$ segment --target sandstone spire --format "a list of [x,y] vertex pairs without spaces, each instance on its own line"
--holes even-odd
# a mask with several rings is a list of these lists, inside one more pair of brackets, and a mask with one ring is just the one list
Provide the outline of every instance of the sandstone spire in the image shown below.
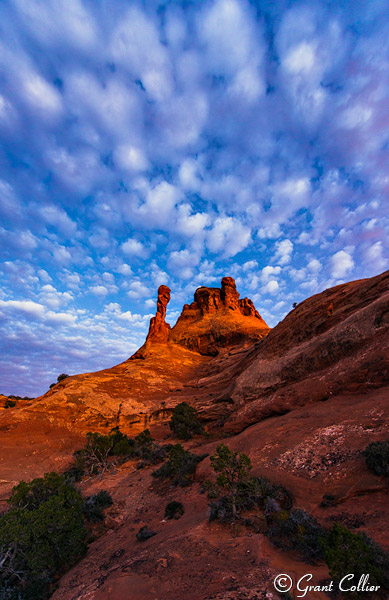
[[161,343],[167,343],[170,329],[170,325],[165,321],[166,313],[166,307],[170,300],[170,295],[171,291],[169,287],[161,285],[158,290],[157,309],[156,316],[151,318],[150,323],[149,330],[146,342]]

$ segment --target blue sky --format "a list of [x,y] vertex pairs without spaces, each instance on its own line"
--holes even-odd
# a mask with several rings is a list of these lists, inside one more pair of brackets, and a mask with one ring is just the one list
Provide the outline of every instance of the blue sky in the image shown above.
[[388,268],[389,38],[389,10],[386,0],[326,2],[220,0],[197,1],[2,0],[0,7],[0,353],[0,393],[36,395],[43,393],[60,372],[75,373],[107,368],[127,358],[143,342],[155,304],[157,286],[163,283],[173,288],[168,318],[173,325],[182,307],[199,285],[218,285],[223,275],[235,276],[241,296],[249,296],[271,327],[289,311],[293,303],[343,281],[372,276]]

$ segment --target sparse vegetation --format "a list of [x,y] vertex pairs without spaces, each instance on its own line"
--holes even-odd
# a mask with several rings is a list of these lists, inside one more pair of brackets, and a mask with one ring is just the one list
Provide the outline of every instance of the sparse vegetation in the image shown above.
[[86,436],[86,442],[85,447],[73,453],[74,460],[73,463],[66,473],[69,480],[74,481],[80,481],[84,475],[94,476],[98,474],[102,475],[106,471],[120,463],[131,457],[140,459],[138,465],[138,469],[151,464],[156,464],[162,461],[166,458],[170,445],[162,446],[154,442],[149,430],[144,430],[133,439],[127,436],[120,431],[119,427],[115,427],[107,434],[102,434],[95,432],[88,432]]
[[365,458],[368,469],[378,476],[382,476],[389,477],[389,440],[381,441],[373,442],[367,446],[363,453]]
[[130,439],[125,435],[116,427],[110,431],[108,435],[101,434],[96,432],[88,432],[86,436],[86,445],[80,450],[74,452],[74,462],[71,468],[67,472],[70,477],[73,476],[75,480],[79,480],[85,474],[91,475],[102,474],[116,462],[111,457],[123,457],[127,455],[133,455],[134,451],[134,441]]
[[[389,590],[389,554],[372,540],[363,534],[356,534],[336,522],[327,535],[323,537],[321,544],[326,562],[331,576],[338,581],[348,573],[353,573],[355,582],[364,574],[369,574],[369,584],[380,586],[380,591]],[[366,592],[362,592],[355,595],[365,596]]]
[[300,509],[294,509],[289,512],[286,510],[282,510],[274,503],[268,503],[267,509],[265,515],[269,526],[265,532],[274,545],[285,550],[296,550],[304,560],[314,564],[323,557],[323,552],[321,541],[325,534],[325,532],[312,516]]
[[184,449],[181,444],[176,444],[171,447],[168,452],[168,460],[158,469],[152,473],[153,477],[164,479],[171,479],[174,484],[183,487],[190,484],[193,480],[196,469],[198,463],[208,455],[205,454],[198,456]]
[[96,494],[92,495],[85,499],[83,507],[83,512],[84,516],[88,521],[93,523],[100,522],[104,520],[104,515],[103,511],[114,503],[111,496],[106,490],[102,490]]
[[170,520],[171,519],[179,519],[184,513],[184,508],[182,503],[177,501],[172,501],[167,504],[167,505],[165,509],[165,513],[164,517]]
[[148,429],[147,428],[134,438],[134,456],[135,456],[141,459],[141,464],[137,466],[144,466],[161,462],[166,458],[167,452],[171,445],[166,445],[162,446],[154,441]]
[[149,529],[147,525],[142,527],[141,527],[137,534],[136,535],[137,540],[141,542],[141,541],[145,541],[150,538],[156,535],[156,532]]
[[55,473],[49,473],[42,478],[34,480],[30,483],[20,482],[13,490],[9,500],[10,510],[0,517],[0,597],[9,599],[26,600],[44,599],[48,597],[52,583],[58,571],[69,568],[85,553],[87,532],[84,524],[82,495],[63,477]]
[[16,406],[16,402],[15,400],[7,399],[4,404],[4,408],[6,409],[15,407]]
[[70,375],[62,373],[64,374],[60,374],[57,378],[57,383],[58,383],[69,377],[69,376]]
[[169,424],[171,430],[177,438],[185,440],[191,439],[194,435],[203,433],[203,427],[198,417],[197,411],[185,402],[182,402],[175,407]]
[[[238,484],[237,489],[236,504],[237,516],[244,511],[260,508],[262,515],[260,518],[263,524],[262,516],[270,510],[271,506],[275,506],[279,509],[289,510],[292,506],[292,499],[289,493],[283,486],[273,484],[266,478],[260,476],[256,477],[249,476]],[[208,492],[208,496],[211,500],[210,505],[210,520],[218,519],[224,522],[231,522],[235,520],[232,509],[232,502],[230,494],[225,495],[223,490],[219,486],[208,481],[203,485]],[[245,519],[247,525],[253,524],[251,519]]]
[[28,482],[22,481],[14,487],[8,500],[9,510],[0,517],[0,598],[6,600],[44,600],[50,596],[59,573],[62,573],[78,561],[86,552],[88,535],[87,522],[95,522],[104,520],[103,510],[112,504],[112,498],[108,492],[102,491],[84,500],[81,494],[65,476],[52,472]]
[[[246,454],[232,451],[223,443],[218,445],[216,452],[211,458],[211,464],[214,470],[217,474],[216,485],[206,484],[210,497],[219,498],[218,502],[211,504],[211,518],[222,518],[222,520],[228,520],[230,514],[233,521],[236,519],[238,513],[242,508],[242,485],[247,484],[252,466],[249,458]],[[224,514],[221,516],[220,510]]]

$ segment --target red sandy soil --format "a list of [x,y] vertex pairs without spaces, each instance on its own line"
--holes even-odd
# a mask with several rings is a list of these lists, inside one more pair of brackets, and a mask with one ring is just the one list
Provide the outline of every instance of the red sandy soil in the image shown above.
[[[21,478],[30,479],[50,470],[62,470],[70,462],[72,450],[83,446],[83,436],[87,430],[107,431],[116,424],[132,435],[149,426],[156,439],[172,441],[167,421],[175,405],[184,400],[197,407],[210,433],[210,439],[198,438],[186,444],[194,453],[212,453],[220,440],[251,457],[254,474],[262,474],[291,490],[295,506],[310,511],[323,525],[330,526],[336,519],[355,531],[364,531],[388,549],[388,484],[367,471],[361,451],[372,441],[388,439],[389,355],[389,272],[374,278],[343,284],[302,302],[271,332],[247,299],[240,301],[231,278],[225,278],[222,288],[201,288],[195,299],[196,306],[186,305],[177,325],[171,329],[165,322],[168,288],[159,291],[158,309],[145,344],[128,362],[100,372],[70,377],[25,406],[0,412],[0,498],[5,499],[13,485]],[[133,462],[125,463],[114,472],[82,483],[82,489],[87,495],[106,488],[114,499],[105,527],[89,548],[87,556],[61,579],[54,600],[125,600],[249,600],[278,598],[271,581],[279,571],[298,577],[312,572],[316,582],[329,576],[324,565],[306,565],[292,554],[275,549],[263,535],[242,527],[208,523],[207,495],[201,493],[201,482],[212,475],[208,457],[198,467],[194,485],[182,489],[159,483],[150,475],[154,467],[136,470]],[[186,514],[178,520],[163,521],[165,505],[173,499],[183,502]],[[144,543],[136,541],[135,534],[145,523],[158,534]],[[320,506],[324,493],[337,497],[335,506],[324,508]],[[327,597],[321,591],[308,594],[309,600]]]

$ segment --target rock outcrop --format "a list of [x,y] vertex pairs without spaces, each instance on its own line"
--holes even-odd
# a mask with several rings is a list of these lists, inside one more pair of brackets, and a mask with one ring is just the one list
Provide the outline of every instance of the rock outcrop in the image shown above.
[[151,319],[148,336],[146,341],[158,343],[165,343],[167,342],[170,330],[170,325],[165,321],[166,315],[166,307],[170,300],[170,295],[171,291],[169,287],[161,285],[158,290],[157,309],[156,316]]
[[256,310],[252,301],[248,298],[240,299],[234,279],[230,277],[224,277],[221,282],[221,288],[201,287],[197,289],[194,295],[194,303],[184,305],[182,313],[169,335],[169,341],[204,355],[216,356],[221,348],[226,348],[238,345],[246,346],[259,340],[269,333],[270,329]]
[[166,316],[166,308],[170,300],[171,291],[169,287],[162,284],[158,289],[157,306],[156,316],[151,318],[147,337],[144,345],[131,357],[132,359],[145,358],[148,349],[155,344],[166,344],[168,340],[169,334],[171,327],[165,320]]
[[170,299],[170,289],[166,286],[160,286],[158,291],[157,310],[156,316],[150,320],[149,332],[145,344],[130,358],[135,359],[143,359],[155,350],[157,344],[175,344],[185,347],[194,352],[208,356],[216,356],[221,349],[227,349],[235,345],[247,346],[267,335],[270,329],[257,311],[252,301],[247,298],[240,299],[234,279],[230,277],[224,277],[221,282],[221,288],[202,286],[195,291],[194,300],[191,304],[185,304],[176,325],[171,329],[170,325],[165,322],[166,312],[166,307]]

